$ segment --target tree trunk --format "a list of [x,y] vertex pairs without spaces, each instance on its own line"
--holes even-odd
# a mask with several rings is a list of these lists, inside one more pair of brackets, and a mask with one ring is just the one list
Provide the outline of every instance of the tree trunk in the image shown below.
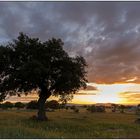
[[47,100],[46,96],[40,95],[38,102],[38,110],[37,119],[43,121],[43,120],[47,120],[48,119],[46,115],[45,106],[46,98]]
[[48,97],[52,94],[51,93],[47,91],[46,87],[41,87],[41,90],[38,101],[38,108],[37,119],[41,121],[48,120],[47,115],[46,117],[45,103],[47,99],[48,98],[50,98]]

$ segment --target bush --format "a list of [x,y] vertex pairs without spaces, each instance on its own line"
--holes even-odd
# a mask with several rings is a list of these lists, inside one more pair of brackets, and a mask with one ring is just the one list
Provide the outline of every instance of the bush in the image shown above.
[[88,111],[92,112],[96,112],[96,108],[95,105],[90,105],[92,106],[88,106],[87,109]]
[[89,107],[86,105],[81,106],[84,108],[85,108]]
[[135,123],[140,124],[140,118],[137,118],[135,121]]
[[0,108],[2,108],[2,104],[0,102]]
[[70,107],[70,109],[75,110],[76,108],[74,105]]
[[65,104],[59,104],[59,109],[65,109]]
[[79,109],[75,108],[74,111],[75,113],[79,113]]
[[2,104],[2,108],[4,109],[13,108],[14,107],[13,103],[10,102],[6,102]]
[[21,109],[19,108],[24,108],[25,106],[26,105],[20,102],[16,102],[15,105],[16,108]]
[[116,104],[111,104],[112,108],[112,112],[116,112],[118,107],[118,105]]
[[124,105],[120,105],[120,107],[119,105],[120,113],[124,113],[125,106]]
[[59,109],[59,105],[58,101],[54,100],[53,100],[46,102],[45,106],[47,107],[45,108],[58,109]]
[[103,106],[97,106],[94,105],[90,106],[86,109],[89,111],[93,113],[94,112],[105,112],[105,107]]
[[105,107],[103,106],[97,106],[96,108],[96,112],[105,112]]
[[70,108],[67,106],[65,106],[65,109],[68,110]]
[[28,103],[27,104],[26,108],[29,109],[38,109],[38,105],[37,101],[31,101]]
[[139,115],[140,115],[140,104],[138,104],[136,108],[136,114]]

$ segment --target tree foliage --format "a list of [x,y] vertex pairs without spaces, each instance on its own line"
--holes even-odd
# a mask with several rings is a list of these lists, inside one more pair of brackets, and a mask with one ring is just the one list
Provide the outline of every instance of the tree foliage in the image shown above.
[[105,112],[105,107],[104,106],[100,106],[90,105],[92,106],[88,106],[87,110],[93,113],[94,112]]
[[112,112],[116,112],[118,107],[118,105],[116,104],[111,104],[112,108]]
[[139,115],[140,115],[140,104],[138,104],[136,108],[136,114]]
[[38,109],[38,104],[36,100],[32,101],[30,101],[30,102],[26,104],[26,108],[29,109]]
[[52,39],[45,42],[41,42],[38,38],[31,38],[21,32],[17,39],[10,43],[6,46],[0,46],[0,85],[1,99],[5,97],[8,94],[20,94],[24,92],[28,93],[32,90],[37,88],[42,89],[44,84],[47,90],[51,92],[51,94],[55,95],[59,95],[63,96],[65,94],[75,93],[81,86],[84,87],[86,86],[86,81],[85,76],[86,72],[85,69],[86,63],[83,57],[79,56],[75,57],[69,57],[67,53],[63,49],[63,42],[59,39],[52,38]]
[[57,39],[53,38],[47,41],[42,42],[37,38],[32,38],[22,33],[20,33],[17,39],[5,46],[0,46],[0,100],[4,100],[6,96],[10,95],[14,95],[16,94],[20,96],[23,93],[29,94],[33,90],[37,90],[39,95],[38,106],[40,112],[38,113],[42,115],[45,109],[44,107],[47,97],[48,99],[51,95],[62,97],[65,101],[65,99],[69,99],[68,97],[77,92],[78,89],[82,87],[86,88],[86,70],[85,72],[86,63],[84,58],[80,56],[73,57],[69,57],[68,53],[62,48],[64,44],[61,39]]
[[57,109],[59,109],[59,105],[58,101],[54,100],[50,100],[52,101],[47,101],[46,104],[46,108]]
[[75,108],[74,111],[75,113],[79,113],[79,109],[77,108]]
[[125,107],[125,105],[121,105],[119,106],[120,112],[120,113],[124,113]]
[[26,107],[25,106],[25,104],[20,102],[16,102],[14,106],[19,109],[22,108]]
[[3,103],[2,106],[3,109],[13,108],[14,107],[13,103],[6,101],[8,102]]

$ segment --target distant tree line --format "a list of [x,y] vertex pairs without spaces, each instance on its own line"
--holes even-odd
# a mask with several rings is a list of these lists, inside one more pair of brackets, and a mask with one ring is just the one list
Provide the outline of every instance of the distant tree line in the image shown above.
[[[31,101],[27,103],[24,103],[20,102],[12,103],[8,101],[3,103],[0,103],[0,108],[3,109],[10,109],[15,108],[19,109],[23,108],[28,109],[38,109],[38,102],[35,100]],[[45,104],[45,108],[48,109],[63,109],[67,107],[61,104],[57,101],[55,100],[50,100],[52,101],[47,101]]]
[[[91,105],[84,105],[77,107],[79,106],[73,105],[68,105],[61,103],[58,101],[54,100],[50,100],[45,103],[45,107],[46,111],[53,111],[59,109],[71,110],[76,113],[79,113],[79,108],[81,108],[85,109],[90,112],[92,113],[97,112],[106,112],[106,107],[102,105],[101,106]],[[2,103],[0,103],[0,108],[3,109],[10,109],[14,108],[21,109],[38,109],[38,102],[36,100],[32,100],[34,101],[31,101],[27,103],[18,102],[14,103],[8,102],[9,101]],[[125,113],[127,109],[128,110],[131,109],[135,106],[129,106],[113,104],[111,106],[111,111],[115,113],[116,112]],[[136,114],[140,115],[140,104],[138,104],[135,108]]]
[[87,109],[89,111],[93,113],[94,112],[105,112],[105,106],[100,106],[90,105],[92,106],[88,106]]
[[7,101],[7,102],[2,103],[0,104],[0,108],[4,109],[8,109],[15,108],[20,109],[25,107],[25,104],[21,102],[12,103]]

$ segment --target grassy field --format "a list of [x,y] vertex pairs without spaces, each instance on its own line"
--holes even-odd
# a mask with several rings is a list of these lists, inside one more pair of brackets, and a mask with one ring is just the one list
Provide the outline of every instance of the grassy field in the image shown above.
[[135,114],[129,114],[123,113],[125,114],[115,113],[92,113],[84,111],[78,112],[80,113],[75,113],[70,111],[60,110],[61,111],[58,110],[54,112],[48,112],[49,121],[45,122],[39,122],[28,119],[32,116],[36,114],[36,112],[34,111],[23,111],[18,110],[8,111],[1,110],[0,113],[0,138],[60,138],[94,138],[140,138],[140,124],[135,124],[134,121],[137,117]]

